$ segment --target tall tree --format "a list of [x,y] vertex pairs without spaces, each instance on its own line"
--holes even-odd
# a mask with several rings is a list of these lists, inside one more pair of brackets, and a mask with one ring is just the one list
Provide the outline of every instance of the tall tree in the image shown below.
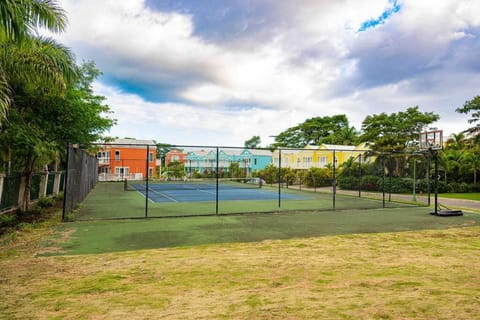
[[418,135],[425,127],[439,119],[439,115],[432,112],[427,112],[423,113],[419,111],[419,106],[409,108],[405,111],[389,114],[383,113],[375,115],[370,115],[365,118],[362,124],[363,135],[361,136],[361,140],[368,143],[374,150],[383,151],[404,151],[408,144],[418,140]]
[[473,173],[473,183],[475,187],[477,184],[477,175],[480,170],[480,156],[479,158],[480,151],[478,147],[475,148],[467,151],[463,154],[461,159],[465,167],[466,171]]
[[8,121],[4,122],[0,136],[0,149],[9,150],[8,155],[12,164],[12,169],[26,177],[22,209],[27,211],[30,195],[30,183],[33,172],[51,162],[56,160],[57,156],[65,150],[66,143],[72,141],[85,143],[94,142],[100,138],[101,134],[110,128],[116,122],[106,116],[110,113],[108,106],[103,104],[104,98],[94,94],[91,85],[94,80],[99,74],[93,63],[86,63],[80,68],[81,74],[73,84],[69,84],[64,95],[44,94],[43,87],[33,88],[26,86],[15,88],[14,105],[9,112]]
[[480,127],[478,126],[478,122],[480,119],[480,96],[477,96],[472,99],[467,101],[466,101],[462,107],[456,109],[456,112],[464,114],[469,114],[470,112],[471,119],[468,120],[468,123],[472,124],[476,124],[474,126],[468,129],[468,131],[472,133],[476,133],[480,131]]
[[253,137],[245,141],[244,144],[245,148],[255,148],[259,147],[261,143],[261,139],[260,136],[253,136]]
[[349,124],[346,115],[336,115],[332,116],[318,117],[311,118],[296,126],[287,129],[276,136],[274,146],[291,147],[297,147],[301,148],[307,145],[318,145],[322,143],[331,143],[333,138],[346,128],[349,128]]
[[466,140],[465,133],[463,132],[461,132],[457,134],[452,134],[452,136],[446,142],[446,147],[458,150],[464,148],[465,146]]

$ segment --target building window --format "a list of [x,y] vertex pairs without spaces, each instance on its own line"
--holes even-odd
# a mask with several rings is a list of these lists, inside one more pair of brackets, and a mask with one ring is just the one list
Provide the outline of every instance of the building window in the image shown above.
[[153,168],[149,168],[148,171],[148,176],[151,177],[153,176]]
[[115,167],[115,175],[122,178],[128,176],[129,174],[129,167]]
[[319,159],[319,167],[325,167],[327,165],[328,161],[328,160],[327,156],[320,156]]
[[254,165],[257,165],[257,160],[258,159],[254,158]]
[[115,153],[115,160],[120,160],[120,151],[116,150]]
[[150,163],[151,162],[153,161],[153,154],[151,151],[148,155],[148,159]]

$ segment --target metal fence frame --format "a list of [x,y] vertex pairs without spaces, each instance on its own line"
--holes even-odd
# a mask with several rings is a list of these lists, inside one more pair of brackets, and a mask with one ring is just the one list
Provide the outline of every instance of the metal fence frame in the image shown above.
[[[63,217],[74,209],[78,203],[82,201],[88,193],[98,181],[98,159],[88,155],[82,150],[73,148],[69,144],[68,155],[68,168],[66,176],[65,200]],[[380,200],[383,208],[390,207],[387,202],[396,202],[392,198],[391,181],[392,183],[392,158],[396,156],[421,156],[428,160],[428,169],[430,172],[430,161],[427,154],[410,153],[380,152],[376,153],[369,149],[361,150],[354,150],[359,154],[366,154],[373,155],[380,158],[383,166],[382,172],[379,176],[382,182],[382,189],[378,192],[381,196]],[[251,148],[224,146],[170,145],[169,147],[174,148],[187,149],[191,148],[202,149],[207,149],[215,152],[216,156],[212,159],[214,166],[214,172],[217,183],[215,201],[215,211],[210,215],[218,215],[219,211],[218,182],[221,170],[219,166],[220,159],[219,158],[220,150],[238,149],[261,150],[273,150],[265,148]],[[339,165],[335,161],[337,155],[348,150],[337,149],[327,150],[333,154],[333,159],[331,164],[332,176],[330,183],[332,204],[331,209],[336,209],[337,205],[337,195],[345,195],[338,187],[338,180],[341,176],[339,169]],[[295,187],[287,183],[282,175],[283,164],[282,154],[286,154],[290,150],[306,150],[301,148],[278,148],[278,165],[277,180],[274,184],[278,186],[278,208],[282,209],[282,193],[284,188]],[[149,217],[149,185],[151,178],[147,177],[142,180],[145,185],[145,201],[143,218]],[[368,196],[362,194],[361,182],[362,176],[362,155],[353,160],[359,163],[360,173],[359,171],[358,194],[359,198]],[[149,164],[149,152],[150,148],[156,145],[139,144],[135,146],[141,146],[145,147],[145,157],[141,160],[145,160],[146,172],[148,172]],[[418,203],[419,206],[430,206],[430,189],[429,187],[428,196],[428,203]],[[97,146],[103,146],[108,145],[108,143],[102,143]],[[139,218],[139,216],[133,216],[130,218]],[[425,176],[429,179],[429,173]],[[298,189],[302,189],[301,183]],[[118,145],[116,142],[111,145]],[[272,157],[272,164],[275,164]],[[430,182],[429,180],[428,185],[430,187]],[[415,193],[415,187],[413,189]]]

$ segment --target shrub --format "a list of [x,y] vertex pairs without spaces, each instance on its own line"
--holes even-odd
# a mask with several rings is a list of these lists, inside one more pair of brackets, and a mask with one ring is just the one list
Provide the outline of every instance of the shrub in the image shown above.
[[339,177],[337,181],[340,188],[348,190],[357,190],[358,188],[358,186],[359,178],[352,176],[343,176],[343,175]]
[[413,187],[413,183],[411,179],[395,178],[389,179],[391,178],[386,178],[385,181],[385,191],[391,192],[394,193],[406,193],[411,192]]
[[10,227],[14,225],[16,220],[16,219],[15,215],[11,214],[3,214],[1,215],[0,216],[0,227]]
[[305,176],[305,184],[309,187],[320,187],[331,186],[332,184],[332,171],[326,168],[319,168],[311,167],[307,172]]
[[447,185],[447,192],[452,193],[466,193],[470,191],[470,187],[467,183],[463,182],[460,183],[456,182],[452,182]]
[[55,203],[55,199],[51,197],[43,197],[39,199],[37,204],[39,208],[43,208],[52,207]]
[[362,177],[361,186],[362,190],[373,191],[378,191],[382,190],[382,179],[377,176],[367,175]]
[[56,200],[59,201],[63,200],[64,196],[64,193],[63,192],[59,192],[55,197]]

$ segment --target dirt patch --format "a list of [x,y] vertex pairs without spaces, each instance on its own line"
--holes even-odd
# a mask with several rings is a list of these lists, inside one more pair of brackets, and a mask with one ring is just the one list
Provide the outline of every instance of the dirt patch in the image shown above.
[[48,244],[44,245],[36,252],[35,256],[42,256],[52,254],[66,253],[61,247],[61,245],[67,242],[71,239],[71,235],[75,233],[75,229],[68,229],[63,231],[58,231],[55,233],[55,237],[49,237]]

